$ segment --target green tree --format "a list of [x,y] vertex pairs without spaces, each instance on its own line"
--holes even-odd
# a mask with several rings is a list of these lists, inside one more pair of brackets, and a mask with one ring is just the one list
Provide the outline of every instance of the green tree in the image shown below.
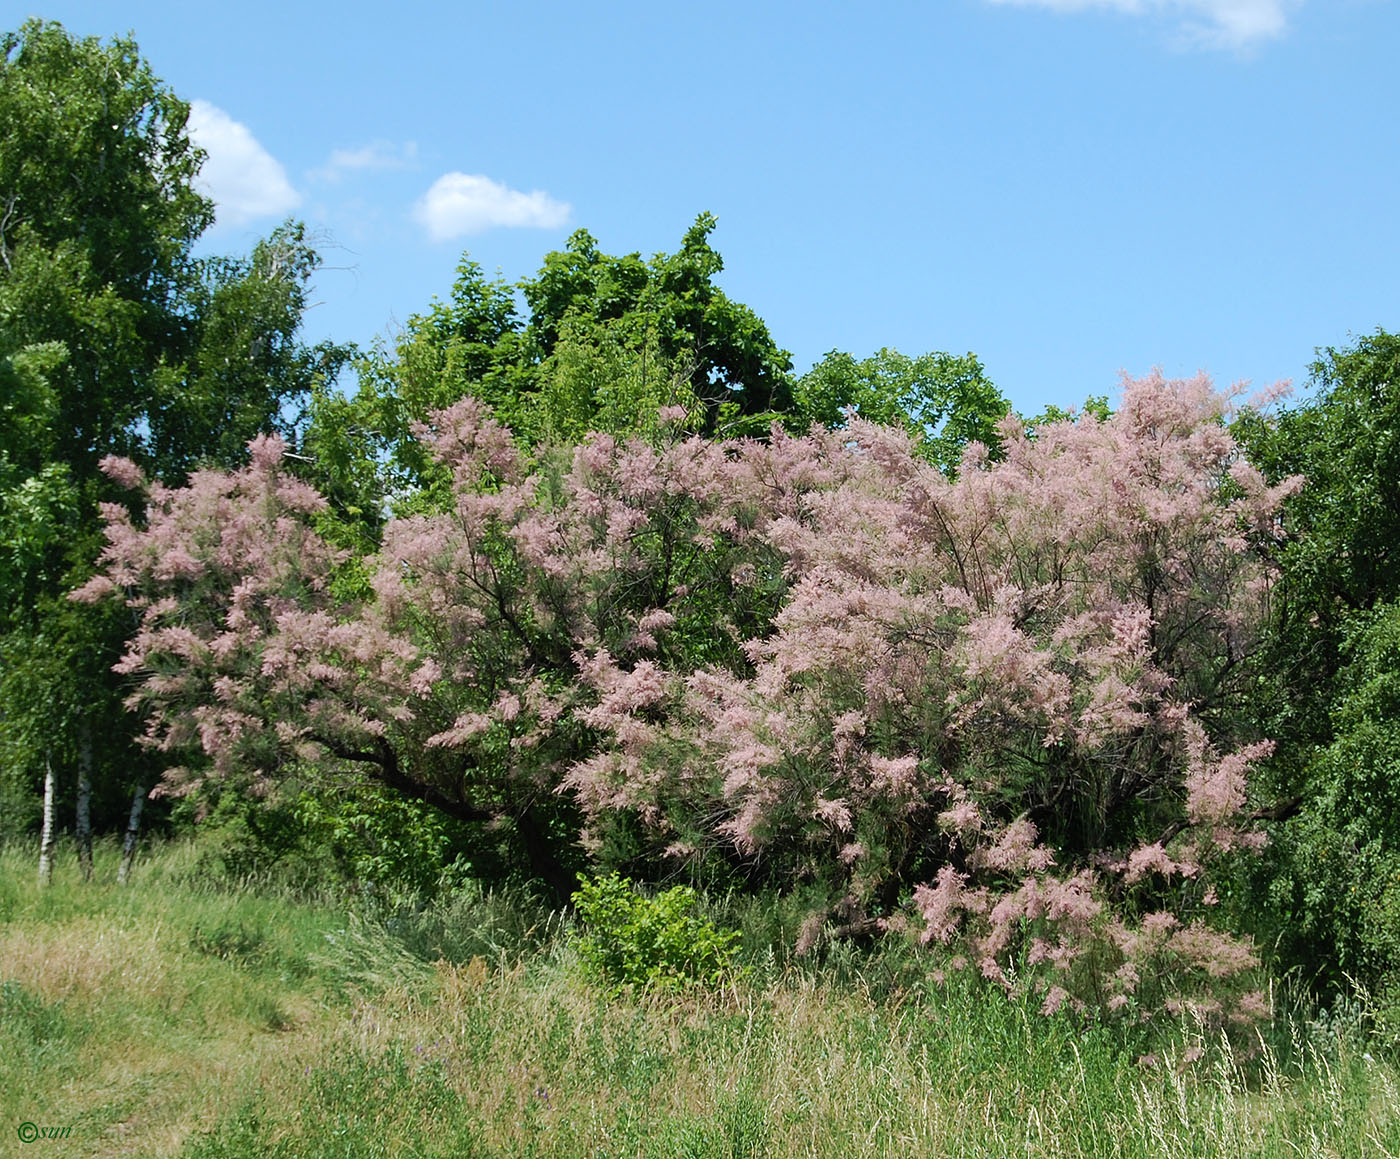
[[[289,434],[318,381],[334,377],[350,351],[332,343],[308,348],[297,340],[309,280],[321,261],[301,225],[289,222],[259,244],[249,258],[196,259],[191,247],[213,220],[213,204],[192,187],[203,157],[185,131],[189,107],[158,80],[130,40],[72,39],[59,24],[32,20],[0,41],[0,116],[7,128],[0,140],[0,353],[28,388],[19,405],[0,413],[0,423],[42,420],[52,438],[13,442],[10,461],[34,474],[45,461],[66,463],[79,485],[96,477],[98,460],[106,454],[126,454],[161,475],[181,473],[204,457],[226,464],[241,460],[248,437],[271,426]],[[43,357],[42,375],[24,374],[20,362]]]
[[317,482],[341,513],[371,530],[382,521],[384,504],[444,482],[413,435],[413,425],[468,395],[482,399],[525,445],[575,441],[590,429],[626,435],[654,427],[660,405],[685,406],[693,426],[709,433],[763,432],[772,419],[792,415],[791,361],[754,310],[729,298],[713,281],[724,263],[708,241],[716,219],[701,213],[675,254],[609,256],[585,230],[572,234],[563,250],[547,254],[538,273],[514,285],[487,277],[477,263],[464,256],[451,295],[410,320],[391,351],[377,350],[359,364],[360,389],[352,400],[327,392],[318,395],[307,447],[317,462]]
[[128,455],[159,476],[175,482],[199,462],[233,463],[258,430],[294,428],[317,383],[334,375],[349,351],[329,344],[307,350],[297,339],[308,280],[319,260],[300,226],[288,223],[245,259],[198,260],[191,247],[213,220],[213,204],[192,186],[203,157],[186,133],[188,106],[156,77],[132,40],[74,39],[57,23],[32,20],[0,40],[0,333],[0,724],[4,793],[23,800],[45,767],[54,766],[63,784],[94,784],[99,815],[126,816],[125,793],[152,782],[152,769],[131,740],[132,723],[121,708],[123,690],[109,670],[131,625],[127,619],[67,604],[63,591],[88,576],[101,542],[97,505],[120,495],[97,468],[107,454]]
[[1108,401],[1108,395],[1089,395],[1079,408],[1065,409],[1054,403],[1047,404],[1042,411],[1032,416],[1020,416],[1029,437],[1034,438],[1039,430],[1057,423],[1067,421],[1075,421],[1084,416],[1092,416],[1100,422],[1108,420],[1113,413]]
[[1321,351],[1312,368],[1311,393],[1300,405],[1277,412],[1244,411],[1233,428],[1251,458],[1272,481],[1302,474],[1307,483],[1284,507],[1285,540],[1279,552],[1280,578],[1275,590],[1267,665],[1252,702],[1259,728],[1281,740],[1272,771],[1278,789],[1301,800],[1298,817],[1279,830],[1264,872],[1253,883],[1250,914],[1273,928],[1262,931],[1286,959],[1323,987],[1345,985],[1344,974],[1376,986],[1400,983],[1393,965],[1400,942],[1400,842],[1393,805],[1400,769],[1400,737],[1395,727],[1400,602],[1400,336],[1380,330],[1347,348]]
[[1338,695],[1330,713],[1331,742],[1317,750],[1305,768],[1308,802],[1297,822],[1284,831],[1275,851],[1269,894],[1283,934],[1283,950],[1290,962],[1302,964],[1313,980],[1345,989],[1347,978],[1389,991],[1390,1017],[1400,1022],[1400,802],[1400,603],[1388,603],[1354,617],[1341,653],[1345,662],[1338,676]]
[[616,259],[600,252],[593,237],[581,229],[570,238],[564,251],[548,254],[538,275],[519,286],[531,313],[523,336],[526,355],[544,367],[572,321],[586,323],[615,335],[627,335],[626,342],[639,361],[659,354],[658,377],[665,381],[666,369],[681,364],[691,392],[703,407],[703,427],[712,433],[721,422],[762,429],[766,416],[786,413],[792,405],[791,356],[776,346],[763,320],[750,308],[731,299],[713,283],[724,261],[708,240],[718,221],[711,213],[702,213],[685,233],[679,250],[644,261],[635,253]]
[[76,507],[76,495],[66,465],[54,460],[56,396],[48,380],[68,358],[63,343],[51,342],[18,348],[0,328],[0,591],[7,597],[0,607],[0,635],[45,591],[53,591],[61,580],[62,550]]
[[1322,351],[1312,367],[1312,396],[1301,405],[1270,416],[1246,411],[1235,427],[1251,458],[1272,480],[1302,474],[1308,483],[1286,506],[1285,521],[1289,537],[1281,557],[1283,576],[1278,598],[1274,646],[1276,678],[1272,710],[1280,719],[1274,732],[1304,744],[1329,740],[1336,678],[1343,665],[1342,649],[1353,615],[1400,596],[1400,336],[1380,330],[1346,349]]
[[245,460],[247,440],[256,433],[274,429],[295,446],[304,435],[313,394],[320,386],[329,389],[355,351],[349,345],[325,341],[309,347],[299,336],[310,283],[322,260],[301,223],[288,221],[255,246],[246,258],[221,257],[200,261],[186,292],[187,336],[184,350],[166,351],[151,378],[151,402],[143,417],[146,430],[142,443],[147,459],[164,478],[178,477],[202,460],[227,465]]
[[947,474],[955,473],[964,447],[973,440],[980,441],[996,456],[1002,443],[995,425],[1009,412],[1010,403],[987,377],[981,362],[971,353],[959,356],[934,351],[914,358],[884,347],[873,356],[860,360],[845,352],[832,351],[797,382],[794,392],[796,410],[803,420],[833,427],[843,422],[848,409],[869,421],[902,427],[922,441],[923,454]]
[[213,220],[213,205],[192,188],[201,157],[185,130],[189,108],[156,79],[132,41],[119,39],[104,47],[96,39],[74,40],[58,24],[32,20],[0,42],[0,116],[6,128],[0,142],[0,320],[16,346],[62,342],[68,357],[53,373],[55,458],[68,464],[81,480],[95,475],[97,458],[108,451],[135,452],[152,368],[184,341],[187,318],[171,304],[181,302],[192,279],[191,245]]

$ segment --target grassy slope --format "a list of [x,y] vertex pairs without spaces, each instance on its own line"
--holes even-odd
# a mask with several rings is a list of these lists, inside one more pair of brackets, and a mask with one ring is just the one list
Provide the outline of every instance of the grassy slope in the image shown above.
[[[435,934],[459,962],[430,964],[414,929],[354,922],[338,909],[198,884],[190,846],[174,846],[144,863],[129,889],[116,887],[113,851],[101,852],[97,882],[84,887],[66,862],[51,890],[39,892],[28,852],[0,851],[0,1154],[10,1154],[19,1122],[73,1126],[70,1139],[31,1143],[22,1153],[219,1157],[931,1155],[968,1156],[1380,1156],[1400,1153],[1400,1070],[1362,1056],[1364,1042],[1321,1033],[1252,1067],[1248,1079],[1219,1048],[1190,1069],[1173,1065],[1171,1044],[1153,1068],[1111,1032],[1085,1033],[974,989],[917,986],[881,994],[825,971],[756,971],[750,983],[706,998],[611,998],[582,979],[562,927],[505,935],[499,911],[459,906]],[[504,943],[537,947],[521,959],[503,950]]]

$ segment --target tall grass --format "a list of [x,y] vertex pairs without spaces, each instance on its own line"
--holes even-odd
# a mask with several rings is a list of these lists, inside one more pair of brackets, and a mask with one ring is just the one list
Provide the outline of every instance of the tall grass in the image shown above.
[[1400,1072],[1353,1022],[1283,1022],[1248,1060],[1185,1024],[1149,1042],[1040,1015],[964,980],[937,984],[910,960],[833,945],[819,963],[787,957],[783,904],[717,900],[716,913],[751,907],[745,919],[748,978],[714,994],[608,996],[579,969],[568,921],[517,894],[466,889],[428,904],[351,912],[250,881],[230,890],[194,871],[199,850],[175,845],[149,858],[126,890],[114,885],[115,851],[100,850],[97,882],[86,885],[62,865],[51,890],[37,889],[29,850],[0,850],[0,1153],[8,1153],[19,1122],[74,1126],[61,1154],[223,1157],[470,1156],[1379,1156],[1400,1154]]

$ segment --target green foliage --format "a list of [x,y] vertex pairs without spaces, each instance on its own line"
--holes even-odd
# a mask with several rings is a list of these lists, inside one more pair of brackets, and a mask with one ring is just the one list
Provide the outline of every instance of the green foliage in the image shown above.
[[708,241],[718,221],[712,214],[702,212],[684,236],[679,251],[644,261],[635,253],[617,259],[599,252],[596,241],[584,230],[571,236],[564,251],[548,255],[537,278],[520,285],[531,315],[523,337],[530,351],[547,357],[565,334],[570,317],[605,325],[621,322],[633,334],[632,347],[645,359],[649,340],[654,340],[663,364],[686,363],[689,388],[704,407],[704,429],[715,431],[723,403],[734,403],[736,420],[748,420],[761,427],[764,415],[786,411],[791,404],[790,357],[775,346],[765,324],[751,308],[732,301],[713,283],[724,262]]
[[1034,438],[1038,429],[1058,422],[1073,421],[1082,416],[1091,416],[1101,422],[1108,420],[1112,414],[1107,395],[1087,396],[1082,406],[1077,409],[1071,408],[1067,410],[1053,403],[1048,405],[1039,413],[1031,417],[1022,416],[1021,420],[1029,436]]
[[12,774],[0,778],[0,844],[20,840],[38,832],[41,822],[42,800],[26,777],[16,777]]
[[461,826],[439,810],[378,785],[367,784],[348,794],[341,789],[302,793],[292,808],[305,830],[304,841],[311,847],[329,850],[344,880],[394,893],[432,893],[445,884],[461,880],[471,865],[458,855],[465,838]]
[[145,406],[142,378],[180,336],[183,321],[170,305],[179,301],[189,277],[189,247],[213,220],[213,204],[193,190],[201,157],[184,131],[189,108],[155,77],[131,40],[74,39],[57,23],[32,20],[0,41],[0,179],[0,323],[23,345],[63,342],[68,356],[53,376],[56,456],[90,477],[103,450],[128,450],[136,441],[134,425]]
[[1258,449],[1273,474],[1304,473],[1309,484],[1288,507],[1294,542],[1286,567],[1297,594],[1320,613],[1327,602],[1338,601],[1345,608],[1365,608],[1400,593],[1400,335],[1379,331],[1345,350],[1327,349],[1312,366],[1312,382],[1318,393],[1312,402],[1282,416],[1271,438],[1262,440]]
[[189,320],[182,304],[198,278],[188,250],[212,219],[212,204],[192,187],[201,157],[184,131],[189,108],[156,79],[131,40],[71,39],[59,24],[30,20],[18,33],[5,34],[0,62],[0,118],[6,126],[0,153],[0,346],[22,387],[18,416],[7,406],[6,426],[44,424],[43,438],[12,442],[14,466],[37,476],[51,459],[65,465],[79,485],[92,481],[101,454],[134,452],[140,443],[139,424],[151,414],[150,375],[188,340]]
[[1305,772],[1311,793],[1300,818],[1280,834],[1269,892],[1280,922],[1286,959],[1306,965],[1324,992],[1342,988],[1348,978],[1382,991],[1400,986],[1400,603],[1389,603],[1354,619],[1343,645],[1338,699],[1331,716],[1333,740],[1313,757]]
[[[34,793],[50,761],[59,776],[59,803],[65,812],[72,801],[73,767],[81,759],[91,759],[94,818],[124,819],[129,808],[132,777],[154,778],[150,759],[128,742],[134,725],[121,703],[125,690],[108,670],[131,623],[125,609],[74,604],[51,592],[42,592],[26,607],[13,609],[20,621],[0,638],[0,794],[21,796]],[[32,803],[2,824],[19,826],[21,818],[37,821],[38,805]]]
[[15,327],[0,322],[0,486],[7,483],[6,475],[12,473],[31,473],[42,464],[52,445],[57,398],[51,380],[68,359],[65,343],[52,341],[20,346],[7,332]]
[[1284,507],[1288,540],[1279,556],[1283,574],[1277,591],[1271,681],[1261,692],[1260,710],[1266,732],[1286,744],[1328,743],[1337,674],[1345,662],[1343,648],[1352,614],[1400,596],[1400,336],[1380,330],[1344,350],[1324,350],[1312,367],[1313,396],[1301,405],[1274,415],[1244,411],[1233,429],[1252,460],[1272,482],[1302,474],[1307,484]]
[[[412,436],[414,425],[468,395],[484,400],[525,446],[576,441],[588,430],[623,436],[653,432],[659,406],[686,407],[689,426],[711,433],[761,432],[792,408],[791,363],[753,309],[731,300],[713,283],[724,262],[708,242],[716,218],[702,213],[675,254],[610,256],[584,230],[571,235],[564,250],[547,254],[538,273],[514,285],[486,277],[479,264],[464,256],[449,298],[412,317],[391,351],[376,349],[358,362],[359,388],[353,399],[317,392],[305,448],[317,461],[309,474],[337,508],[374,534],[387,507],[424,488],[440,497],[446,477]],[[517,310],[517,290],[528,313]]]
[[308,349],[297,336],[318,257],[301,226],[288,222],[244,259],[198,259],[192,246],[213,220],[213,204],[193,187],[203,156],[187,135],[188,107],[154,74],[132,40],[71,37],[58,23],[33,20],[0,38],[0,324],[0,709],[4,794],[22,795],[52,762],[61,786],[72,786],[77,762],[92,764],[97,828],[123,825],[133,787],[154,783],[153,762],[133,741],[134,720],[121,707],[125,690],[110,670],[132,625],[123,617],[73,608],[64,591],[87,578],[101,545],[98,504],[122,497],[98,469],[106,455],[131,455],[155,476],[177,483],[198,462],[238,463],[250,437],[270,427],[294,434],[313,389],[332,380],[350,352],[327,342]]
[[54,462],[44,464],[37,472],[19,478],[10,486],[5,486],[5,461],[0,451],[0,589],[12,602],[0,607],[0,631],[26,623],[37,601],[60,585],[66,573],[67,557],[78,520],[78,498],[66,465]]
[[342,896],[355,895],[390,900],[432,896],[440,890],[460,884],[472,867],[466,852],[475,842],[464,826],[431,807],[376,784],[324,783],[321,777],[291,783],[286,793],[265,801],[235,792],[211,792],[195,802],[182,802],[176,811],[177,823],[188,823],[196,812],[205,837],[203,876],[236,881],[277,881],[298,892],[319,891]]
[[975,440],[983,443],[995,457],[1002,446],[997,424],[1009,411],[1010,403],[989,380],[980,361],[971,353],[961,356],[938,352],[911,357],[887,348],[861,361],[844,352],[832,351],[797,382],[794,391],[795,409],[801,422],[834,427],[844,422],[848,408],[868,421],[901,427],[922,440],[921,453],[948,475],[955,474],[965,445]]
[[73,39],[58,23],[32,20],[0,41],[0,117],[7,129],[0,141],[0,356],[0,383],[18,381],[21,401],[0,409],[0,428],[48,415],[47,438],[22,446],[36,471],[45,455],[70,465],[80,483],[94,479],[98,459],[107,452],[137,456],[162,473],[185,471],[202,456],[235,463],[253,433],[296,422],[284,409],[306,404],[315,381],[333,378],[350,350],[328,343],[306,349],[297,339],[309,279],[320,261],[302,226],[289,222],[258,245],[249,259],[195,259],[191,247],[213,220],[213,204],[193,187],[203,156],[186,133],[188,107],[155,76],[132,40]]
[[697,425],[700,420],[699,401],[689,380],[688,361],[684,356],[668,359],[661,352],[658,336],[649,325],[633,316],[602,324],[572,313],[566,317],[553,350],[541,368],[541,381],[533,417],[538,438],[567,445],[578,444],[590,431],[651,435],[658,429],[657,411],[664,406],[684,407]]
[[742,935],[737,931],[722,931],[697,913],[697,895],[690,886],[676,886],[646,898],[632,883],[615,874],[590,880],[585,879],[572,898],[588,931],[579,941],[579,953],[590,968],[616,987],[630,986],[668,988],[716,985],[735,974],[734,945]]
[[330,387],[354,354],[353,346],[325,341],[309,347],[299,337],[313,276],[323,262],[301,222],[288,221],[258,243],[247,258],[221,257],[200,261],[186,290],[184,309],[190,320],[190,338],[184,349],[170,349],[153,374],[143,451],[169,482],[201,462],[236,464],[246,459],[246,443],[253,435],[274,429],[295,446],[306,425],[314,392]]
[[1278,946],[1281,966],[1294,968],[1325,996],[1355,980],[1385,994],[1400,980],[1400,750],[1400,690],[1400,426],[1400,336],[1379,330],[1344,349],[1322,350],[1312,368],[1312,396],[1278,414],[1246,409],[1233,425],[1236,436],[1271,482],[1302,474],[1307,482],[1284,506],[1285,541],[1278,556],[1282,574],[1274,590],[1270,646],[1250,707],[1260,732],[1280,741],[1271,769],[1277,793],[1300,798],[1300,815],[1275,831],[1274,845],[1253,884],[1243,919],[1256,924],[1261,942]]

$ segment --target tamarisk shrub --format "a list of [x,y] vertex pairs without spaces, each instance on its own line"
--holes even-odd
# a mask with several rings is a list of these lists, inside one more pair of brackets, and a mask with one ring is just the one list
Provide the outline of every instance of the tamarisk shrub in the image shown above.
[[[662,408],[659,438],[621,441],[603,433],[528,467],[509,434],[478,401],[468,398],[439,413],[417,434],[453,473],[451,509],[390,522],[374,575],[375,614],[429,655],[435,668],[433,728],[420,749],[460,775],[473,799],[488,799],[505,784],[514,799],[539,812],[562,800],[558,790],[567,770],[588,757],[618,712],[644,713],[661,698],[663,674],[706,664],[722,670],[745,662],[740,642],[763,631],[778,603],[783,585],[780,565],[753,532],[753,503],[721,445],[683,434],[681,408]],[[618,848],[626,855],[635,843],[615,825]],[[733,575],[761,573],[765,582],[739,584]]]
[[683,435],[682,416],[663,411],[656,438],[622,441],[602,434],[528,462],[483,405],[470,397],[435,415],[416,435],[453,478],[445,506],[388,523],[365,598],[337,604],[329,581],[341,557],[313,531],[319,496],[284,473],[276,440],[259,440],[242,472],[197,474],[183,490],[150,487],[143,526],[112,507],[101,573],[78,596],[123,590],[143,615],[122,667],[142,680],[132,699],[150,718],[148,743],[186,762],[167,774],[168,792],[239,778],[262,791],[295,762],[346,762],[455,816],[512,827],[532,871],[567,897],[572,842],[615,864],[721,863],[774,885],[823,881],[850,929],[908,930],[1002,985],[1035,984],[1049,1012],[1066,1006],[1146,1015],[1191,1000],[1205,1016],[1248,1021],[1265,1007],[1236,983],[1255,962],[1251,947],[1208,923],[1221,861],[1262,844],[1247,779],[1270,745],[1233,731],[1233,702],[1249,674],[1269,596],[1268,545],[1291,480],[1271,488],[1241,457],[1221,420],[1227,405],[1204,378],[1169,382],[1156,375],[1126,383],[1117,413],[1042,424],[1030,439],[1013,417],[1001,423],[1002,461],[970,445],[952,482],[915,453],[908,434],[853,419],[842,429],[718,442]]
[[903,434],[852,420],[844,430],[744,453],[749,471],[816,481],[797,495],[752,488],[765,501],[759,534],[781,554],[792,590],[769,633],[745,642],[753,671],[707,669],[655,683],[645,697],[605,699],[592,718],[612,731],[611,743],[566,776],[594,824],[626,805],[675,833],[672,855],[698,857],[718,842],[787,880],[819,878],[841,893],[847,928],[908,928],[1005,986],[1028,975],[1044,994],[1047,1013],[1064,1006],[1150,1013],[1192,999],[1205,1016],[1247,1021],[1265,1010],[1259,994],[1223,998],[1255,959],[1250,945],[1210,926],[1211,874],[1226,857],[1264,842],[1248,806],[1248,772],[1271,751],[1267,741],[1231,736],[1231,712],[1265,622],[1271,571],[1258,547],[1278,537],[1277,508],[1296,480],[1271,488],[1240,456],[1221,419],[1227,405],[1204,378],[1169,382],[1158,375],[1125,383],[1117,414],[1046,424],[1030,439],[1013,417],[1002,422],[1003,462],[969,446],[955,482],[922,463]]
[[[228,817],[230,804],[247,797],[294,808],[304,824],[326,826],[328,817],[297,792],[324,772],[343,780],[348,769],[369,769],[375,779],[462,820],[492,816],[449,793],[420,765],[401,760],[435,671],[419,652],[364,609],[344,606],[332,596],[337,571],[347,554],[330,546],[314,529],[327,504],[314,490],[283,470],[284,442],[275,436],[253,440],[249,465],[237,471],[196,471],[182,489],[151,483],[127,460],[112,457],[101,464],[108,476],[144,495],[139,521],[121,504],[104,507],[108,542],[100,574],[72,595],[82,601],[121,591],[141,618],[117,670],[139,678],[127,705],[146,714],[145,744],[170,762],[152,794],[191,798],[200,816]],[[345,816],[388,815],[378,794],[368,793]],[[442,866],[424,865],[418,879],[432,881]]]

